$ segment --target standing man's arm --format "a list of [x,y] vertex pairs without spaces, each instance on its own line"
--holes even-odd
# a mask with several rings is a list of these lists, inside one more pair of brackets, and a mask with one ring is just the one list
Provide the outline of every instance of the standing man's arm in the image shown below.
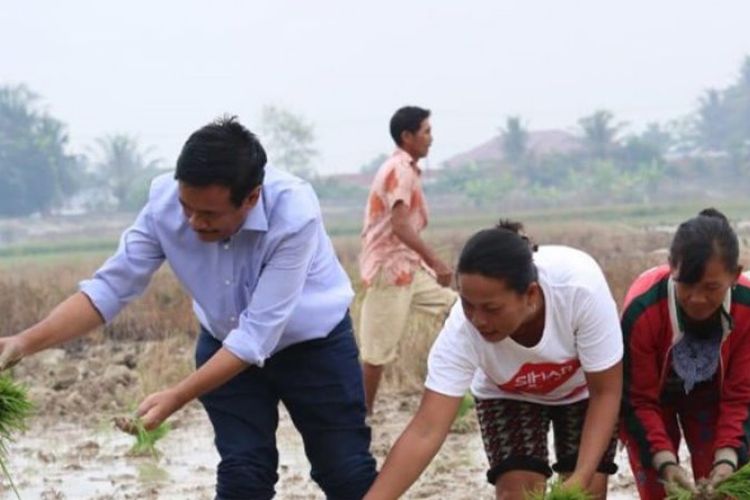
[[431,248],[427,245],[413,228],[409,222],[409,207],[403,202],[399,201],[393,206],[392,213],[392,225],[394,234],[408,247],[416,252],[423,260],[435,273],[437,282],[443,286],[449,286],[453,277],[453,272],[452,268],[443,262]]

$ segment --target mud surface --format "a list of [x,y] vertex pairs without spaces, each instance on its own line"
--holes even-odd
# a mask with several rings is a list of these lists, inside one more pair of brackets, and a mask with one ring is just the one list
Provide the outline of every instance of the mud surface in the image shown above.
[[[149,346],[140,345],[90,346],[80,352],[51,351],[25,361],[15,369],[17,378],[28,385],[38,410],[29,427],[9,448],[9,466],[22,499],[212,499],[218,456],[213,446],[211,427],[201,407],[196,404],[188,406],[169,420],[174,427],[157,445],[160,456],[133,457],[128,454],[134,438],[114,428],[112,418],[127,412],[143,391],[142,360],[148,358]],[[486,461],[473,412],[469,413],[449,437],[436,458],[404,498],[457,499],[494,498],[494,490],[484,479]],[[278,499],[324,499],[310,475],[300,439],[282,406],[278,440],[280,459]],[[380,399],[373,420],[373,450],[380,463],[418,406],[419,394],[385,391]],[[609,498],[616,500],[636,498],[624,454],[620,450],[621,471],[611,481]],[[16,498],[6,486],[0,489],[0,498]]]

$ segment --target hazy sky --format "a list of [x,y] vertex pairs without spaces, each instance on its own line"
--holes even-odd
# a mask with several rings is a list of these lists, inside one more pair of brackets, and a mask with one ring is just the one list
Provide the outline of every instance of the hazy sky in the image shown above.
[[283,106],[315,123],[320,156],[316,166],[320,172],[353,171],[379,153],[392,150],[387,123],[394,109],[406,103],[432,108],[435,140],[430,159],[431,166],[492,137],[508,115],[520,114],[531,128],[574,128],[578,118],[604,107],[636,129],[650,121],[675,119],[693,110],[700,94],[708,87],[722,87],[733,81],[745,54],[750,55],[750,0],[691,0],[517,0],[284,1],[68,1],[0,0],[0,83],[25,83],[42,96],[51,113],[68,124],[72,146],[80,152],[98,136],[119,132],[133,134],[171,165],[188,134],[221,113],[237,114],[246,126],[256,130],[263,104]]

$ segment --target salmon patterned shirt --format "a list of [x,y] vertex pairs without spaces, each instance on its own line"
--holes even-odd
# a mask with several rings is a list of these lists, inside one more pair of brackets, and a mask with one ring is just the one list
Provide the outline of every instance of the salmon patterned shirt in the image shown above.
[[416,270],[421,266],[421,257],[414,251],[405,245],[393,232],[392,219],[392,210],[398,202],[403,202],[409,209],[409,223],[417,234],[427,226],[427,208],[421,185],[421,172],[415,160],[406,152],[399,148],[392,155],[379,169],[372,183],[365,212],[362,236],[362,252],[360,256],[360,273],[365,286],[369,286],[379,271],[383,270],[383,276],[387,284],[402,286],[410,284]]

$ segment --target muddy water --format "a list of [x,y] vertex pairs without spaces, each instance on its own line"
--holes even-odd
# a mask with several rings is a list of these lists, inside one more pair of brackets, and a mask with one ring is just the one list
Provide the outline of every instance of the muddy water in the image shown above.
[[[212,443],[212,430],[200,407],[192,406],[177,415],[172,421],[176,427],[156,446],[163,454],[159,457],[128,457],[133,438],[114,429],[109,419],[104,417],[98,425],[81,424],[68,417],[61,419],[38,418],[10,449],[10,466],[17,483],[22,499],[92,499],[99,500],[124,499],[213,499],[215,468],[218,458]],[[493,489],[484,479],[485,459],[475,423],[470,422],[464,433],[452,433],[438,455],[422,477],[404,498],[463,499],[494,498]],[[320,499],[325,498],[309,478],[308,469],[301,442],[288,417],[282,409],[278,438],[280,453],[280,479],[277,487],[279,499]],[[381,463],[386,452],[408,421],[418,402],[418,395],[389,394],[384,396],[381,406],[373,419],[373,450]],[[612,481],[610,499],[619,500],[636,498],[626,462],[622,453],[618,460],[622,461],[621,471]],[[0,498],[16,498],[6,489]]]
[[[128,453],[134,441],[132,437],[116,430],[105,420],[97,428],[83,427],[70,422],[34,422],[31,429],[17,440],[10,449],[10,465],[22,499],[133,499],[137,498],[182,499],[213,499],[215,471],[218,457],[212,442],[212,429],[200,408],[190,408],[176,419],[176,428],[156,444],[161,456],[130,457]],[[279,431],[280,465],[280,494],[284,498],[316,498],[314,485],[307,480],[307,468],[301,442],[284,413]],[[7,491],[3,498],[16,498]]]

